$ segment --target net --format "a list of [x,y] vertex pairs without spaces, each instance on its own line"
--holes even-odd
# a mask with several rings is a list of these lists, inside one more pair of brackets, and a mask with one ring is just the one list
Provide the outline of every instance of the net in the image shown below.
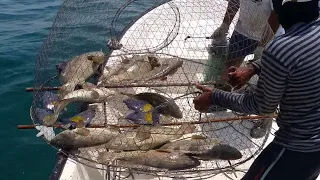
[[[271,125],[265,125],[263,135],[253,135],[252,130],[257,121],[272,122],[265,117],[242,114],[218,107],[212,107],[211,112],[201,113],[194,109],[193,100],[200,92],[192,85],[196,82],[224,89],[232,88],[221,78],[226,65],[234,57],[247,57],[239,64],[245,65],[252,55],[259,42],[241,38],[231,38],[239,15],[235,13],[235,17],[231,24],[226,38],[230,40],[225,43],[212,44],[211,34],[221,25],[228,2],[223,0],[188,0],[158,1],[136,0],[121,1],[93,0],[65,0],[61,6],[48,36],[41,48],[36,62],[34,99],[30,111],[33,122],[42,133],[45,140],[54,147],[59,149],[73,159],[92,167],[111,171],[114,177],[125,177],[127,173],[135,172],[168,177],[203,178],[230,170],[250,160],[261,151],[268,137]],[[247,89],[242,89],[241,93],[252,93],[258,77],[254,75],[248,83]],[[261,35],[268,41],[274,36],[268,24]],[[258,13],[252,10],[245,13],[252,17]],[[262,28],[252,25],[251,30]],[[243,54],[248,48],[253,50]]]

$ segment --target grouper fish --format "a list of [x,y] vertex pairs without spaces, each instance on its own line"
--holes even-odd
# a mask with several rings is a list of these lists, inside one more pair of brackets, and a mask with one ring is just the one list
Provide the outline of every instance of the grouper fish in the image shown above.
[[152,150],[147,151],[143,151],[111,152],[104,152],[99,154],[98,158],[98,162],[103,164],[107,164],[116,160],[120,160],[120,165],[121,167],[121,162],[125,162],[131,164],[133,168],[134,166],[139,165],[147,166],[161,169],[174,170],[182,170],[196,167],[200,165],[199,160],[185,154],[177,152],[171,152]]
[[82,54],[73,58],[69,61],[67,62],[63,62],[57,65],[56,66],[57,69],[59,73],[59,80],[62,85],[61,89],[58,91],[59,97],[63,97],[64,96],[68,93],[74,90],[77,85],[83,83],[97,71],[99,67],[104,61],[104,53],[101,51],[92,51],[94,52],[90,52]]
[[240,151],[239,151],[235,148],[231,146],[226,144],[222,144],[216,139],[206,138],[202,136],[196,135],[195,135],[190,138],[192,139],[183,140],[179,140],[172,142],[166,144],[159,148],[159,149],[163,150],[167,150],[171,152],[179,152],[194,156],[195,157],[201,160],[212,160],[216,159],[227,160],[234,160],[241,159],[242,155]]
[[182,125],[178,128],[174,128],[164,127],[159,125],[151,126],[141,126],[134,130],[124,132],[120,134],[107,143],[105,147],[108,149],[117,150],[149,150],[163,145],[171,140],[177,139],[188,133],[193,133],[195,129],[195,126],[188,123]]
[[66,130],[60,133],[51,140],[50,143],[51,144],[57,147],[65,149],[72,149],[84,147],[90,147],[100,145],[106,143],[119,134],[119,131],[115,128],[75,128],[77,129],[70,130]]
[[178,58],[164,58],[164,61],[160,66],[156,67],[151,71],[139,77],[134,79],[133,82],[137,82],[139,81],[141,83],[153,80],[164,80],[168,77],[166,76],[171,76],[175,74],[180,67],[182,67],[184,61]]
[[114,66],[116,67],[106,68],[108,69],[108,73],[104,74],[100,79],[100,81],[99,86],[103,86],[109,83],[119,83],[132,80],[140,76],[141,76],[159,66],[158,59],[152,56],[144,55],[142,56],[134,56],[131,58],[124,58],[119,65]]

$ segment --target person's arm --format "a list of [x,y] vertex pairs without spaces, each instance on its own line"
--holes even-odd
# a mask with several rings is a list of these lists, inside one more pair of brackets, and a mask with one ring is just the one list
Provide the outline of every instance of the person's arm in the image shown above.
[[247,64],[248,69],[249,68],[253,68],[254,70],[254,74],[258,74],[259,75],[261,71],[261,59],[257,59],[257,60]]
[[236,14],[240,7],[240,0],[229,0],[228,3],[227,9],[225,14],[224,16],[223,23],[224,23],[230,26],[230,25],[234,18]]
[[280,26],[278,19],[278,17],[276,13],[274,12],[276,11],[272,11],[270,15],[268,20],[268,24],[269,24],[271,28],[274,33],[275,34],[279,28]]
[[274,112],[282,98],[284,92],[286,88],[286,79],[288,75],[288,69],[271,54],[264,50],[261,61],[261,68],[258,82],[256,91],[252,94],[240,94],[228,92],[223,91],[218,89],[214,89],[212,93],[212,102],[217,105],[239,112],[251,114],[268,115]]
[[264,47],[274,36],[278,29],[279,29],[280,25],[278,21],[278,17],[277,14],[273,11],[272,11],[269,17],[268,21],[268,25],[266,25],[263,35],[263,36],[260,42],[259,41],[259,46],[260,46]]

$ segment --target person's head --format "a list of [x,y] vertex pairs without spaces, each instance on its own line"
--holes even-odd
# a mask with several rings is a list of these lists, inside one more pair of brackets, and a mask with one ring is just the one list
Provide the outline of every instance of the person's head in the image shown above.
[[318,18],[319,16],[319,11],[318,0],[273,0],[274,8],[275,12],[277,13],[279,22],[282,26],[285,29],[289,29],[291,26],[300,22],[304,23],[308,23]]

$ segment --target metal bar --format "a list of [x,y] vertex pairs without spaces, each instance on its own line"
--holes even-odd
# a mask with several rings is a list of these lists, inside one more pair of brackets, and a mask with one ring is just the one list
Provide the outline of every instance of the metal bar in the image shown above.
[[[259,119],[270,118],[266,116],[245,116],[243,117],[236,117],[220,119],[215,119],[206,121],[188,122],[165,123],[159,125],[166,126],[175,126],[184,124],[188,123],[193,124],[206,124],[218,122],[236,121],[239,120],[254,120]],[[109,126],[110,127],[123,128],[127,128],[138,127],[144,124],[139,125],[135,124],[114,125],[110,124],[107,124],[105,125],[89,125],[88,128],[104,128]],[[18,129],[33,129],[38,125],[18,125]],[[53,126],[56,128],[62,128],[62,125],[60,124],[58,124]],[[275,119],[278,116],[274,116]],[[146,124],[144,125],[148,125],[150,124]]]
[[49,178],[49,180],[59,180],[60,178],[66,163],[68,158],[68,156],[67,156],[61,152],[58,152],[56,158],[56,163],[51,174]]
[[[106,88],[122,88],[139,87],[160,87],[177,86],[191,86],[195,84],[196,83],[167,83],[149,84],[146,83],[142,84],[123,84],[103,86]],[[36,91],[51,91],[58,90],[61,88],[59,87],[45,87],[37,88],[30,87],[25,89],[25,91],[29,92]],[[211,81],[209,82],[199,82],[199,84],[204,85],[214,85],[216,84],[215,81]]]

